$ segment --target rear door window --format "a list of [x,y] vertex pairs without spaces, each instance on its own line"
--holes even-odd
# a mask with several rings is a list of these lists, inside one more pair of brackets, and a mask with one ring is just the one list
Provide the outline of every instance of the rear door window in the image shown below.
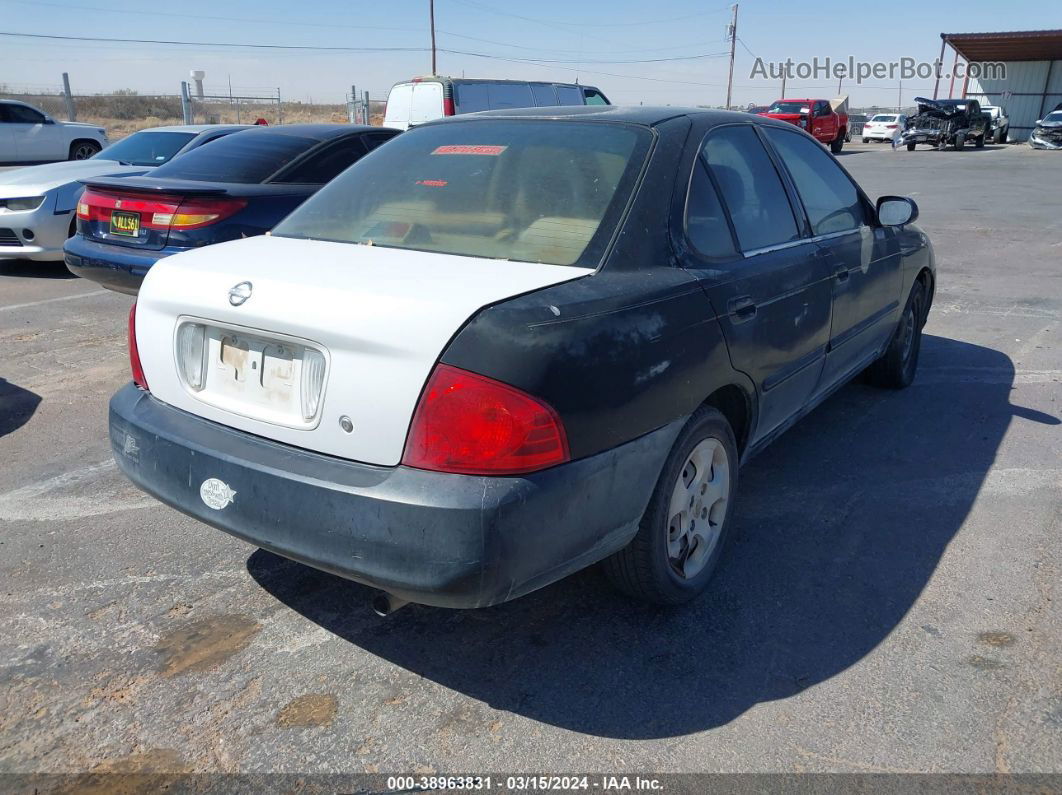
[[824,148],[803,134],[774,128],[765,128],[766,137],[771,141],[792,178],[808,216],[814,236],[857,229],[866,222],[864,207],[856,187]]
[[319,142],[315,139],[270,131],[264,128],[235,133],[195,149],[161,166],[152,173],[153,177],[229,183],[260,183],[296,159]]
[[532,83],[530,85],[533,97],[537,106],[556,106],[558,103],[553,85],[552,84]]
[[604,96],[598,91],[594,89],[584,89],[585,105],[605,105],[609,104]]
[[559,104],[562,105],[580,105],[584,104],[584,100],[582,92],[578,87],[569,85],[555,85]]
[[325,184],[363,156],[367,150],[360,137],[352,137],[333,144],[313,155],[286,173],[273,180],[274,182],[308,184]]
[[690,184],[686,210],[686,224],[687,236],[695,249],[702,255],[712,258],[724,258],[737,254],[730,228],[716,189],[711,180],[705,163],[702,157],[697,157]]
[[726,206],[732,219],[741,249],[748,252],[797,240],[800,235],[783,183],[771,159],[752,126],[746,125],[722,128],[710,133],[703,146],[702,154],[720,188]]

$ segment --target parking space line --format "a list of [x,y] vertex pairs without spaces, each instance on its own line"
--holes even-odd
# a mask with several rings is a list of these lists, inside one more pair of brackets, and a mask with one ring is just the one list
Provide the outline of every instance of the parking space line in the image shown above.
[[66,301],[106,294],[108,290],[95,290],[87,293],[83,293],[75,295],[58,297],[31,302],[0,307],[0,311],[7,311],[33,307],[45,304],[56,302]]

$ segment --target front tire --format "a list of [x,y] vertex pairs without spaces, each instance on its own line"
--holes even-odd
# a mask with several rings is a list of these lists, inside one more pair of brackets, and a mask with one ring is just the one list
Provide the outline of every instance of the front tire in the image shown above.
[[867,368],[866,373],[869,382],[877,387],[896,389],[906,388],[913,382],[917,369],[923,328],[928,310],[928,288],[924,281],[918,280],[913,287],[899,324],[884,354]]
[[90,158],[101,151],[101,147],[96,141],[82,140],[71,143],[68,159],[72,161],[77,160],[85,160]]
[[638,600],[660,605],[677,605],[693,599],[705,589],[719,560],[728,535],[729,523],[738,478],[738,455],[733,430],[724,416],[713,407],[702,407],[689,420],[676,441],[665,463],[636,535],[629,545],[603,561],[604,573],[618,589]]
[[955,135],[954,142],[954,151],[962,151],[964,147],[965,143],[965,134],[959,134]]
[[907,147],[907,151],[914,151],[917,144],[913,143],[909,143],[905,146]]

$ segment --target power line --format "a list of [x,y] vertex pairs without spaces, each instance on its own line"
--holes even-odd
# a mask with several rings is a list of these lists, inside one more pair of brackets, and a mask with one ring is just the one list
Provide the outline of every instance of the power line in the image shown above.
[[651,24],[660,24],[699,18],[703,18],[706,14],[717,13],[727,9],[728,7],[719,8],[675,17],[645,20],[636,22],[623,22],[607,23],[596,20],[591,23],[559,20],[547,20],[534,17],[530,17],[501,10],[474,0],[451,0],[454,2],[500,15],[519,19],[553,27],[570,28],[578,28],[591,27],[595,28],[614,27],[641,27]]
[[[410,33],[410,27],[389,27],[357,24],[323,23],[242,17],[207,15],[196,14],[195,20],[206,20],[307,27],[329,29],[371,30]],[[591,51],[559,48],[530,47],[525,45],[482,38],[437,28],[436,33],[457,38],[525,50],[535,50],[543,52],[572,53],[586,55],[610,53],[615,49]],[[102,12],[115,12],[117,9],[91,5],[44,2],[40,0],[1,0],[4,2],[28,5]],[[647,48],[623,47],[631,52],[648,52],[671,51],[703,46],[713,42],[695,42],[689,44]],[[187,19],[189,14],[141,9],[123,11],[121,13]]]
[[[132,39],[108,37],[68,36],[52,34],[40,34],[0,31],[0,36],[69,41],[81,41],[132,44],[144,44],[174,46],[192,46],[210,48],[233,48],[334,52],[427,52],[431,48],[421,47],[367,47],[269,44],[258,43],[198,42],[179,40],[164,40]],[[637,64],[695,60],[718,57],[727,53],[703,53],[694,55],[644,59],[604,60],[578,59],[532,59],[537,62],[552,64]],[[438,52],[483,58],[509,59],[492,54],[452,49],[438,48]]]

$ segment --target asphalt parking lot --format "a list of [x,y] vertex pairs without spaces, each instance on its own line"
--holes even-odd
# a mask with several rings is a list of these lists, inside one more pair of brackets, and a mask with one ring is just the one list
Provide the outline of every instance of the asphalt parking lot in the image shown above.
[[871,194],[913,195],[939,258],[939,284],[915,385],[899,393],[850,384],[742,470],[734,541],[707,596],[682,610],[651,609],[627,602],[591,570],[501,607],[461,612],[411,606],[383,620],[370,613],[368,589],[251,548],[157,503],[126,482],[111,461],[106,424],[107,399],[130,378],[124,344],[129,299],[70,276],[60,264],[0,263],[0,772],[76,771],[445,773],[603,771],[1062,772],[1062,617],[1058,606],[1062,551],[1062,221],[1056,199],[1062,156],[1015,146],[951,153],[855,144],[840,159]]

